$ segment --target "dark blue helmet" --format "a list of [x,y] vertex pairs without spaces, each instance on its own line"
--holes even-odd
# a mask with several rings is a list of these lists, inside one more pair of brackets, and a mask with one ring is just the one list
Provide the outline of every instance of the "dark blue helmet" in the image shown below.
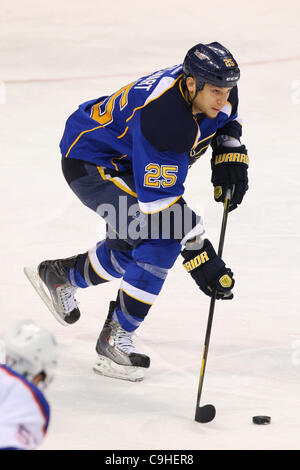
[[192,76],[196,79],[196,84],[197,90],[201,90],[204,86],[205,82],[220,87],[232,87],[236,85],[240,77],[240,72],[237,63],[230,52],[223,46],[217,42],[214,42],[209,44],[198,44],[190,49],[187,53],[183,63],[183,72],[185,77]]

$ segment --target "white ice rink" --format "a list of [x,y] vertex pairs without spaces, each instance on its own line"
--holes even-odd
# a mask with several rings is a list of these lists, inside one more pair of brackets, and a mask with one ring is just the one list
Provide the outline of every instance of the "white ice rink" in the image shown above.
[[[238,0],[203,2],[175,0],[138,1],[56,0],[1,0],[0,29],[0,84],[1,222],[0,337],[18,320],[30,319],[51,330],[58,340],[60,356],[57,376],[48,394],[52,409],[51,425],[42,449],[300,449],[300,188],[300,37],[299,33],[300,5],[299,0],[242,2]],[[55,321],[23,275],[23,265],[35,265],[44,259],[65,257],[85,251],[104,236],[104,223],[91,211],[84,207],[67,186],[60,169],[59,143],[67,117],[84,101],[108,94],[144,74],[182,61],[187,49],[199,42],[209,42],[217,40],[231,50],[241,66],[240,95],[240,113],[244,119],[244,142],[248,147],[250,159],[250,188],[241,207],[229,215],[223,258],[233,270],[236,278],[235,297],[232,302],[217,302],[201,404],[213,403],[218,411],[215,420],[208,424],[198,424],[193,420],[209,304],[209,299],[199,292],[178,259],[148,317],[137,333],[136,342],[140,350],[151,356],[152,364],[143,383],[131,383],[98,376],[92,372],[96,339],[106,317],[109,301],[116,297],[118,282],[84,290],[78,296],[83,318],[67,329]],[[186,199],[204,218],[207,236],[217,246],[223,206],[214,203],[210,177],[210,151],[193,166],[186,183]],[[268,426],[254,426],[250,418],[259,414],[271,415],[273,422]]]

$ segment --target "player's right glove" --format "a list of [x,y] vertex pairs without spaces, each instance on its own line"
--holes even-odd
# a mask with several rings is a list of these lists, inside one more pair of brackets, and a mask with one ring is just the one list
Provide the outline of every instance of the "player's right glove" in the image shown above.
[[235,283],[232,271],[228,268],[226,268],[224,261],[217,255],[210,241],[205,239],[201,249],[184,249],[181,253],[185,260],[183,265],[193,278],[198,286],[205,294],[211,297],[214,290],[216,289],[216,298],[225,300],[226,299],[233,299],[233,294],[231,291]]

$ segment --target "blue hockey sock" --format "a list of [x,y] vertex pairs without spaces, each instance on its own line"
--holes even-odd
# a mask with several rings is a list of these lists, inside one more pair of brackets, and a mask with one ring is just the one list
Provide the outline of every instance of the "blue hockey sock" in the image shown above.
[[76,287],[85,288],[89,286],[97,285],[111,280],[120,279],[123,275],[128,264],[132,260],[131,255],[131,251],[125,252],[119,252],[115,250],[108,249],[104,241],[101,241],[87,252],[83,254],[78,255],[75,267],[71,269],[68,269],[68,279],[71,284]]

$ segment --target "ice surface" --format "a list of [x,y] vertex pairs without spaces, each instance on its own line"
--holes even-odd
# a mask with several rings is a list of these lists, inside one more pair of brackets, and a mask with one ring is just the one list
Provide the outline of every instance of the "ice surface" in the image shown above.
[[[0,337],[17,321],[28,318],[53,331],[59,343],[60,361],[56,379],[48,395],[52,408],[51,426],[41,449],[299,449],[300,329],[299,304],[300,269],[299,210],[300,38],[298,30],[300,7],[298,0],[243,2],[236,0],[190,3],[179,0],[123,1],[71,0],[46,2],[35,0],[1,0],[0,44],[1,260],[0,304],[1,312]],[[151,356],[152,364],[143,383],[132,383],[101,377],[92,372],[96,340],[105,318],[109,301],[115,298],[118,282],[83,291],[79,295],[82,319],[67,329],[58,324],[41,302],[23,274],[23,266],[36,264],[43,259],[69,256],[86,250],[103,237],[104,224],[70,192],[61,174],[58,144],[68,115],[82,102],[114,91],[142,74],[181,62],[186,50],[197,42],[208,42],[217,40],[232,50],[241,65],[240,111],[244,119],[244,139],[250,154],[250,189],[241,208],[230,214],[223,257],[233,270],[236,278],[235,299],[231,302],[217,302],[201,403],[213,403],[217,410],[215,421],[204,425],[194,422],[194,414],[209,300],[198,291],[178,260],[148,317],[137,333],[136,343],[142,351]],[[186,199],[204,218],[207,236],[217,245],[223,207],[213,202],[208,153],[193,168],[187,179]],[[272,425],[260,427],[252,424],[252,415],[271,415]]]

